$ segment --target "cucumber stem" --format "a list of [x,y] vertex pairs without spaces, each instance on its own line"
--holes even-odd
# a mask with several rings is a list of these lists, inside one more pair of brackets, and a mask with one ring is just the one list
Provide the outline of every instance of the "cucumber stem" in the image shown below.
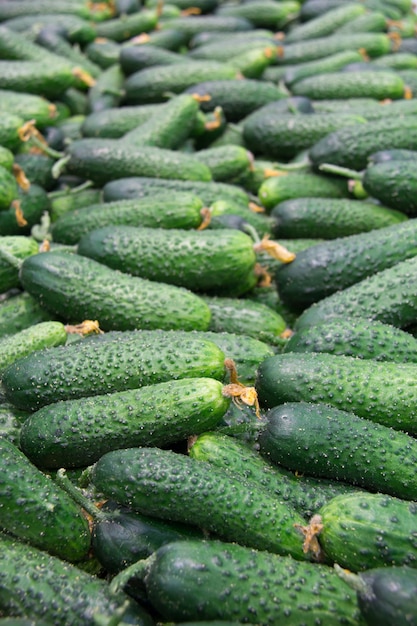
[[363,594],[368,591],[368,586],[364,580],[358,575],[350,571],[343,568],[337,564],[334,564],[334,568],[339,577],[343,580],[353,589],[359,593]]
[[105,513],[83,494],[71,481],[66,474],[66,471],[63,467],[57,470],[55,481],[66,493],[90,515],[94,521],[102,521],[107,520],[109,516]]
[[319,170],[328,173],[339,175],[348,178],[358,180],[362,180],[362,173],[352,169],[334,165],[328,163],[324,163],[319,166]]
[[156,559],[156,554],[152,553],[149,557],[140,560],[121,571],[113,578],[110,584],[110,589],[111,593],[117,594],[124,588],[131,578],[135,577],[143,580],[150,566]]
[[20,269],[23,262],[23,260],[17,257],[6,250],[0,247],[0,258],[8,263],[12,266],[19,270]]
[[48,193],[48,198],[51,199],[63,197],[70,195],[74,195],[84,190],[93,186],[93,182],[90,180],[88,180],[75,187],[69,187],[64,190],[60,190]]
[[69,161],[71,157],[67,154],[55,162],[51,170],[53,178],[57,179],[61,175],[64,170],[66,165]]

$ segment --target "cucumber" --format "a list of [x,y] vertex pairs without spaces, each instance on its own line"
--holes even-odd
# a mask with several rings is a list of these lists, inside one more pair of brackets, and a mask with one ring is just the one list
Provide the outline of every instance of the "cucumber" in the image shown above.
[[368,156],[379,150],[395,147],[414,150],[417,146],[417,122],[406,116],[392,119],[384,119],[369,121],[364,125],[353,126],[334,131],[316,143],[309,151],[309,157],[313,167],[318,168],[324,163],[328,163],[358,170],[366,169]]
[[96,36],[100,38],[105,38],[119,43],[129,39],[140,34],[152,31],[156,28],[158,20],[158,14],[156,10],[148,8],[145,8],[135,13],[123,16],[123,18],[117,17],[97,23],[96,28]]
[[176,622],[187,621],[238,619],[242,622],[248,619],[261,626],[271,626],[276,623],[313,625],[319,620],[324,623],[354,625],[358,623],[358,610],[355,592],[330,568],[324,565],[304,562],[263,551],[258,551],[236,544],[217,540],[203,541],[173,542],[160,548],[150,558],[137,564],[137,577],[145,582],[147,594],[153,607],[167,620]]
[[7,366],[22,357],[33,352],[41,349],[65,344],[67,339],[66,331],[64,326],[61,322],[55,321],[45,321],[33,325],[14,334],[0,339],[0,377]]
[[345,24],[339,27],[335,30],[335,34],[351,34],[363,32],[366,33],[383,33],[387,32],[387,16],[382,11],[374,10],[370,10],[345,23]]
[[7,210],[17,195],[18,186],[15,177],[6,167],[0,166],[0,212]]
[[157,65],[168,65],[187,62],[188,56],[179,52],[171,51],[159,46],[155,46],[149,43],[146,45],[126,45],[121,48],[119,56],[119,62],[123,72],[127,76],[145,68]]
[[320,139],[340,128],[357,124],[361,125],[367,121],[360,115],[336,113],[314,113],[310,115],[283,115],[281,111],[274,111],[268,107],[262,107],[248,117],[243,123],[243,136],[245,144],[255,155],[264,155],[268,158],[287,160],[296,156],[301,150],[308,149]]
[[100,75],[96,78],[93,85],[89,89],[87,95],[86,109],[88,113],[100,111],[119,106],[123,96],[124,76],[119,64],[115,64],[102,71]]
[[417,261],[416,257],[412,257],[393,266],[366,278],[351,286],[324,298],[318,302],[311,305],[297,318],[296,330],[333,318],[351,316],[355,318],[360,317],[387,323],[400,328],[404,328],[415,322],[415,297],[410,280],[413,274]]
[[328,55],[321,59],[299,63],[289,66],[274,66],[272,71],[282,70],[282,79],[287,87],[291,89],[294,83],[305,78],[321,74],[334,72],[341,69],[349,63],[363,60],[362,54],[354,50],[347,50]]
[[308,97],[315,100],[334,98],[370,97],[377,100],[390,99],[402,99],[405,95],[405,82],[398,73],[390,70],[385,71],[381,68],[374,70],[345,72],[341,71],[322,74],[301,79],[290,87],[293,94]]
[[365,6],[359,2],[348,2],[329,10],[318,16],[305,22],[294,25],[285,36],[285,43],[291,43],[331,35],[334,31],[366,12]]
[[162,449],[141,447],[119,450],[114,450],[103,455],[91,469],[90,477],[94,487],[108,497],[135,510],[163,519],[191,524],[215,533],[218,537],[280,554],[289,554],[300,560],[305,560],[301,537],[294,524],[303,520],[292,507],[262,489],[254,489],[253,484],[226,474],[221,470],[207,463],[202,463],[185,455]]
[[83,571],[78,567],[61,559],[2,534],[0,540],[3,565],[0,576],[0,582],[2,590],[0,606],[3,615],[22,617],[29,615],[36,620],[37,624],[44,620],[57,626],[77,625],[82,626],[94,626],[96,620],[94,616],[101,615],[109,619],[118,611],[123,613],[123,619],[129,623],[141,626],[152,626],[154,622],[147,612],[139,605],[122,592],[116,593],[110,592],[108,583],[98,577]]
[[368,164],[363,174],[362,180],[362,184],[366,192],[387,206],[402,212],[411,217],[417,216],[417,203],[415,190],[415,186],[417,182],[416,170],[415,166],[417,162],[417,154],[415,154],[413,159],[405,162],[392,160],[387,162]]
[[341,493],[345,493],[352,488],[348,485],[329,480],[321,480],[302,475],[296,475],[286,470],[283,466],[270,463],[263,458],[256,450],[247,443],[217,431],[199,434],[189,448],[189,456],[203,462],[208,462],[222,469],[227,473],[231,473],[237,476],[241,476],[273,494],[278,498],[288,503],[307,519],[311,517],[315,511],[332,498]]
[[[369,231],[347,236],[348,230],[339,231],[339,236],[300,252],[291,264],[283,265],[278,268],[275,277],[281,299],[288,305],[296,309],[302,309],[336,292],[346,288],[374,274],[408,258],[415,256],[416,250],[417,221],[412,219],[402,221],[399,213],[400,222],[378,227],[377,222],[370,226]],[[345,218],[353,221],[358,211],[370,209],[369,216],[379,214],[383,221],[383,207],[362,201],[352,200],[333,200],[321,199],[319,210],[324,208],[328,202],[329,211],[336,211],[338,205],[345,205]],[[315,206],[312,201],[304,200],[304,210],[308,208],[317,220],[310,224],[312,233],[316,224],[322,226],[322,236],[330,235],[324,228],[325,224],[314,211]],[[293,210],[296,217],[297,201],[288,201],[281,204],[287,206],[289,214]],[[281,211],[281,205],[277,205],[277,212]],[[279,221],[275,233],[280,231]],[[386,212],[386,218],[390,218],[390,212]],[[303,201],[299,200],[298,206],[303,205]],[[395,212],[391,217],[396,218]]]
[[46,191],[51,191],[56,185],[56,181],[52,175],[52,167],[55,161],[55,158],[39,153],[22,152],[15,155],[14,162],[21,167],[26,177],[30,183],[42,187]]
[[284,201],[302,197],[335,198],[345,198],[349,196],[347,181],[337,177],[332,177],[321,173],[317,173],[308,171],[300,173],[290,172],[286,172],[285,174],[268,178],[259,187],[258,194],[259,200],[269,213],[275,206]]
[[19,129],[23,126],[24,122],[23,118],[10,111],[3,111],[1,116],[0,125],[0,138],[1,146],[10,150],[14,153],[21,147],[22,143],[19,134]]
[[66,168],[69,173],[91,180],[98,185],[102,185],[110,180],[130,176],[146,176],[158,178],[170,178],[186,180],[210,181],[212,177],[209,168],[191,155],[171,150],[148,146],[137,147],[116,139],[101,139],[85,138],[73,142],[68,146]]
[[8,335],[11,335],[31,326],[46,321],[51,321],[52,317],[48,312],[38,305],[37,301],[30,296],[27,292],[18,292],[1,301],[0,304],[0,339]]
[[[23,236],[2,236],[0,239],[0,248],[13,255],[19,259],[23,259],[31,255],[34,255],[38,253],[38,244],[36,240],[32,238]],[[0,258],[0,293],[3,293],[13,288],[20,287],[20,281],[18,269],[10,265],[10,263]]]
[[284,348],[284,352],[324,352],[336,355],[354,356],[358,358],[373,359],[380,361],[392,361],[400,363],[417,362],[417,347],[416,338],[408,332],[385,323],[358,318],[347,319],[335,318],[335,319],[296,331],[288,340]]
[[382,566],[408,565],[416,568],[415,521],[417,510],[415,502],[410,502],[384,494],[363,492],[353,494],[339,495],[319,509],[317,514],[321,519],[322,529],[319,536],[320,543],[329,559],[341,566],[355,572]]
[[137,105],[109,108],[98,111],[90,112],[85,118],[81,127],[81,132],[84,137],[96,137],[111,138],[115,139],[120,138],[125,134],[145,122],[165,104],[150,104],[148,105]]
[[289,0],[283,0],[277,4],[268,0],[260,0],[254,1],[249,0],[243,4],[233,5],[229,5],[223,4],[216,9],[216,15],[227,17],[228,16],[245,18],[253,24],[255,28],[265,28],[275,31],[283,29],[292,21],[297,18],[300,6],[297,1]]
[[415,114],[417,109],[416,99],[408,100],[404,99],[388,101],[377,101],[366,98],[351,98],[344,100],[322,100],[314,101],[313,105],[316,111],[330,111],[337,112],[337,110],[347,112],[351,110],[363,116],[368,122],[370,121],[399,116],[402,117]]
[[[201,231],[180,229],[170,229],[111,225],[93,230],[82,237],[78,244],[78,253],[124,273],[150,280],[186,288],[192,291],[211,292],[218,295],[223,293],[240,295],[256,283],[255,269],[256,255],[252,238],[245,234],[234,229],[208,230]],[[164,263],[161,264],[161,250],[164,250]]]
[[205,377],[223,380],[225,373],[224,360],[225,356],[221,349],[210,340],[191,335],[175,337],[163,331],[126,331],[122,333],[109,332],[102,335],[87,337],[82,341],[55,348],[20,359],[19,364],[10,365],[4,374],[2,382],[5,394],[16,407],[32,411],[50,403],[132,389],[180,378]]
[[47,192],[38,184],[32,183],[27,191],[18,188],[15,200],[8,210],[0,211],[0,235],[7,236],[30,236],[32,227],[39,223],[44,213],[48,211],[50,204]]
[[56,222],[61,217],[67,213],[87,207],[91,206],[100,202],[101,198],[101,190],[97,188],[92,188],[88,187],[77,191],[77,193],[72,192],[70,189],[66,190],[62,193],[58,191],[56,195],[49,196],[50,202],[49,216],[52,223]]
[[168,192],[154,193],[152,197],[133,199],[117,200],[105,203],[98,202],[82,208],[73,210],[59,217],[52,225],[51,232],[53,241],[70,245],[75,244],[85,235],[93,230],[107,226],[123,225],[133,227],[188,229],[197,228],[202,222],[201,210],[204,204],[199,197],[190,193],[172,191],[168,197]]
[[15,33],[20,33],[29,40],[33,40],[37,33],[43,28],[47,27],[58,28],[61,33],[72,43],[76,43],[83,46],[94,40],[97,36],[96,25],[76,15],[55,13],[56,12],[45,12],[40,15],[23,15],[19,17],[9,19],[4,22],[4,26]]
[[340,481],[360,487],[368,491],[388,494],[406,500],[415,500],[417,496],[417,475],[415,469],[415,460],[417,456],[417,443],[414,437],[356,415],[354,413],[323,404],[301,401],[287,403],[273,408],[267,413],[266,427],[260,433],[258,441],[260,453],[270,461],[293,471],[297,471],[310,476]]
[[35,43],[40,45],[45,49],[61,57],[74,66],[80,68],[87,73],[93,78],[99,77],[102,71],[100,67],[87,58],[85,54],[67,40],[64,36],[54,29],[49,27],[45,27],[39,31],[35,39]]
[[253,163],[253,154],[243,146],[229,145],[222,146],[210,147],[206,149],[200,149],[195,152],[195,158],[208,167],[212,175],[213,181],[238,184],[242,180],[252,171]]
[[393,148],[391,149],[378,151],[373,154],[369,158],[369,164],[372,165],[377,163],[389,161],[394,160],[417,160],[417,151],[415,150],[399,149]]
[[[346,356],[339,356],[323,353],[285,353],[266,358],[259,366],[255,385],[261,406],[271,408],[285,402],[296,402],[300,401],[325,403],[336,408],[347,411],[397,430],[403,430],[412,435],[416,433],[415,418],[415,406],[413,394],[407,391],[413,386],[412,381],[416,371],[416,365],[412,363],[383,362]],[[364,386],[369,391],[367,395],[363,391]]]
[[156,103],[166,101],[170,93],[179,94],[192,85],[206,80],[233,79],[237,77],[237,70],[233,65],[211,60],[190,60],[186,63],[171,65],[163,65],[146,68],[132,74],[125,80],[125,103],[130,104],[137,104]]
[[57,116],[56,111],[56,106],[44,98],[33,94],[18,92],[13,92],[12,90],[0,89],[0,110],[3,112],[8,112],[20,117],[23,121],[34,120],[37,128],[41,129],[49,125],[53,125]]
[[213,15],[200,15],[178,16],[161,23],[161,30],[177,31],[182,32],[185,38],[184,45],[188,45],[192,38],[201,32],[206,32],[225,33],[226,35],[251,31],[253,28],[253,23],[247,19],[242,17],[227,16]]
[[35,61],[15,60],[0,60],[0,84],[2,89],[21,93],[22,92],[45,97],[47,99],[53,100],[58,97],[67,89],[75,85],[77,80],[73,69],[70,64],[64,62],[56,63],[49,63],[44,60]]
[[16,446],[1,437],[0,446],[3,461],[2,484],[0,495],[2,513],[0,529],[38,548],[65,560],[75,562],[86,558],[90,545],[90,534],[87,521],[78,505],[48,476],[36,468]]
[[97,38],[84,47],[84,52],[87,58],[93,63],[99,66],[103,70],[104,70],[119,62],[119,56],[121,49],[121,44],[104,38]]
[[21,16],[32,15],[39,16],[45,13],[51,13],[75,15],[81,18],[95,20],[106,19],[111,15],[111,11],[109,7],[102,6],[98,7],[91,7],[87,6],[83,3],[70,3],[53,0],[42,0],[34,5],[30,0],[6,0],[1,4],[0,15],[0,20],[2,21]]

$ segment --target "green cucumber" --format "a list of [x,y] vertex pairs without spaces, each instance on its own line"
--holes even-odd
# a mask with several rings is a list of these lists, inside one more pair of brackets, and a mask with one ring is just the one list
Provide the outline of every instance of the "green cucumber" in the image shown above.
[[323,163],[327,163],[357,170],[365,169],[369,155],[379,150],[395,147],[414,150],[417,146],[417,122],[411,117],[406,116],[389,119],[381,119],[368,122],[364,125],[353,126],[334,131],[316,143],[309,151],[309,157],[314,168],[319,168]]
[[413,150],[401,149],[391,148],[393,149],[381,150],[376,152],[369,156],[369,164],[372,165],[377,163],[389,161],[394,160],[417,160],[417,150]]
[[191,457],[203,462],[208,462],[222,469],[226,472],[241,476],[273,494],[278,498],[290,504],[302,515],[308,520],[315,511],[332,498],[341,493],[345,493],[351,489],[347,484],[343,484],[330,480],[321,480],[302,475],[296,475],[288,471],[282,466],[270,463],[263,458],[256,449],[247,443],[217,431],[202,433],[192,442],[189,451]]
[[294,523],[304,524],[303,519],[289,504],[282,502],[266,491],[254,488],[253,484],[226,474],[221,470],[207,463],[202,463],[185,455],[157,448],[142,447],[118,450],[106,453],[91,468],[90,476],[94,487],[108,497],[135,510],[163,519],[191,524],[215,533],[221,538],[259,549],[266,549],[279,554],[289,554],[300,560],[306,559],[302,546],[302,538]]
[[36,468],[14,444],[2,438],[0,442],[1,455],[3,462],[0,498],[2,511],[1,522],[2,531],[9,533],[18,538],[63,559],[75,562],[86,558],[90,545],[90,534],[87,521],[81,510],[63,490],[53,482],[51,478]]
[[416,99],[406,99],[382,101],[376,101],[371,99],[358,97],[358,98],[339,99],[329,100],[327,99],[314,101],[313,106],[316,111],[341,112],[356,112],[361,115],[368,121],[375,121],[382,118],[387,118],[399,116],[415,115],[417,108]]
[[1,440],[7,440],[19,448],[20,429],[23,422],[29,415],[30,413],[18,409],[14,407],[10,403],[2,401],[0,404],[0,436]]
[[[223,293],[240,295],[256,283],[255,269],[256,257],[252,237],[234,229],[208,230],[165,229],[159,228],[112,225],[107,227],[98,228],[83,236],[78,244],[78,254],[88,257],[105,265],[131,275],[154,281],[187,288],[193,291],[211,292],[218,295]],[[163,250],[164,262],[160,263]]]
[[56,194],[52,193],[49,197],[50,202],[49,215],[52,223],[56,222],[61,217],[69,212],[83,209],[83,208],[91,206],[100,202],[101,198],[101,190],[97,188],[87,187],[74,191],[74,188],[70,189],[66,189],[62,192],[58,190]]
[[157,65],[168,65],[186,62],[188,61],[188,56],[179,52],[171,51],[159,46],[155,46],[149,43],[146,45],[126,45],[121,48],[119,56],[120,65],[125,75],[128,76],[138,71],[147,67],[151,67]]
[[363,174],[362,180],[362,184],[366,192],[377,199],[383,204],[399,211],[411,217],[417,216],[417,203],[415,189],[416,191],[417,178],[416,173],[417,153],[414,158],[407,162],[391,160],[387,162],[368,164]]
[[296,402],[301,401],[328,404],[333,407],[354,413],[359,416],[398,430],[404,430],[413,436],[416,432],[416,422],[415,399],[413,395],[413,379],[417,370],[416,363],[381,362],[368,359],[360,359],[348,356],[339,356],[323,353],[285,353],[266,358],[258,368],[257,379],[255,384],[261,406],[271,408],[285,402]]
[[285,42],[289,43],[306,40],[329,35],[342,26],[349,23],[352,20],[366,12],[366,9],[362,3],[358,2],[348,2],[340,6],[330,9],[319,16],[302,23],[297,24],[290,28],[285,38]]
[[29,615],[39,623],[43,620],[56,626],[67,626],[71,624],[81,626],[93,626],[97,623],[95,616],[101,616],[108,620],[119,612],[128,623],[140,626],[153,626],[153,620],[143,608],[122,592],[112,593],[107,582],[93,575],[83,571],[78,567],[52,555],[6,536],[2,534],[0,541],[3,564],[0,576],[0,583],[2,590],[0,602],[0,609],[3,615],[22,617]]
[[84,137],[96,137],[111,138],[115,139],[120,138],[128,132],[139,126],[145,122],[165,104],[161,104],[137,105],[109,108],[98,111],[90,112],[86,117],[81,127],[81,132]]
[[99,185],[111,180],[128,176],[146,176],[158,178],[169,178],[187,180],[210,181],[212,177],[209,168],[191,155],[171,150],[148,146],[137,147],[116,139],[86,138],[72,142],[67,149],[67,160],[65,166],[68,172],[93,181]]
[[8,112],[20,117],[23,121],[34,120],[37,128],[41,129],[46,126],[53,125],[57,116],[55,105],[44,98],[33,94],[18,92],[13,92],[12,90],[0,89],[0,110],[3,112]]
[[354,356],[358,358],[373,359],[380,361],[392,361],[400,363],[417,362],[417,345],[416,338],[408,332],[385,323],[359,318],[336,318],[313,326],[298,330],[287,341],[284,348],[284,352],[323,352],[338,355]]
[[[269,461],[306,475],[340,481],[360,487],[368,491],[388,494],[406,500],[417,500],[417,475],[415,467],[417,456],[417,443],[414,437],[356,415],[351,412],[323,404],[301,401],[287,403],[273,408],[267,413],[266,427],[261,431],[257,441],[261,455],[265,456]],[[25,428],[26,421],[21,428]]]
[[0,60],[0,83],[2,89],[38,95],[53,100],[58,97],[67,89],[75,85],[77,80],[73,69],[70,64],[64,62],[56,63],[49,63],[44,60],[35,61],[15,60]]
[[23,451],[34,464],[41,468],[84,467],[96,461],[104,454],[115,449],[139,446],[153,446],[164,447],[183,441],[188,437],[215,428],[228,408],[231,399],[222,394],[223,386],[220,381],[209,378],[185,378],[99,396],[71,400],[51,404],[36,411],[25,421],[20,433],[20,445]]
[[246,2],[242,4],[234,5],[227,5],[223,4],[217,8],[216,15],[223,16],[242,17],[249,20],[253,24],[255,28],[265,28],[275,31],[283,29],[292,21],[297,18],[300,6],[297,1],[289,0],[283,0],[277,4],[268,0],[258,0],[255,2]]
[[31,183],[30,188],[26,191],[18,188],[15,200],[8,210],[0,211],[0,235],[7,236],[30,236],[32,227],[39,223],[44,213],[48,211],[50,204],[47,192],[43,187],[35,183]]
[[202,221],[201,211],[203,207],[203,203],[199,197],[190,193],[172,191],[168,197],[168,192],[164,191],[145,198],[117,200],[104,203],[98,202],[82,208],[73,210],[59,217],[52,225],[51,232],[53,241],[70,245],[75,244],[85,235],[93,230],[107,226],[123,225],[133,227],[188,229],[198,228]]
[[213,181],[237,184],[242,180],[252,171],[253,163],[253,154],[243,146],[231,145],[211,147],[206,148],[195,151],[195,158],[208,167],[212,175]]
[[64,326],[61,322],[55,321],[44,321],[17,332],[9,336],[4,337],[0,339],[0,377],[6,367],[18,359],[31,353],[41,349],[65,344],[67,339],[66,331]]
[[156,28],[158,20],[158,15],[157,11],[153,9],[144,8],[136,13],[122,16],[123,18],[117,17],[100,22],[96,26],[96,36],[100,38],[105,38],[117,42],[122,42],[140,34],[152,31]]
[[370,97],[377,100],[390,99],[402,99],[405,95],[405,82],[395,71],[379,69],[368,71],[332,72],[304,78],[292,85],[291,89],[293,94],[308,97],[314,100],[337,98]]
[[327,624],[353,626],[358,624],[359,614],[355,593],[329,566],[304,562],[263,551],[258,551],[233,543],[228,543],[217,540],[201,541],[176,541],[160,548],[149,559],[138,563],[135,569],[136,577],[144,581],[149,599],[152,605],[167,621],[184,622],[207,620],[238,620],[246,623],[248,619],[261,626],[304,624],[308,626],[313,626],[318,620]]
[[121,44],[105,38],[99,38],[94,40],[84,47],[84,52],[87,58],[93,63],[97,65],[104,70],[119,62],[119,56],[121,48]]
[[362,54],[354,50],[346,50],[312,61],[307,61],[303,63],[299,63],[286,67],[274,66],[273,70],[281,69],[283,71],[282,78],[286,86],[291,89],[293,84],[302,79],[312,76],[316,76],[320,74],[329,73],[339,70],[349,63],[358,62],[363,60]]
[[192,334],[175,337],[165,331],[125,331],[87,337],[80,342],[72,343],[25,357],[7,368],[2,381],[5,394],[15,406],[32,411],[50,403],[126,390],[176,379],[192,377],[206,377],[223,380],[225,375],[224,354],[220,348],[211,341]]
[[[19,259],[24,259],[29,256],[38,254],[38,243],[34,238],[16,235],[15,236],[4,236],[0,237],[0,249],[4,250],[8,253],[13,255]],[[0,293],[3,293],[13,288],[20,287],[20,281],[18,269],[15,267],[11,266],[9,262],[2,259],[0,259]]]
[[337,177],[333,177],[320,173],[308,172],[299,173],[291,172],[287,172],[281,175],[269,177],[260,186],[258,192],[258,196],[262,204],[269,213],[276,205],[287,200],[303,197],[334,198],[345,198],[349,196],[347,181]]
[[337,564],[354,572],[361,571],[381,566],[409,565],[416,568],[417,549],[415,539],[415,523],[417,512],[416,503],[407,501],[384,494],[363,492],[337,496],[316,512],[323,526],[319,536],[320,543],[327,557]]
[[411,53],[403,52],[402,53],[398,52],[399,53],[393,54],[385,55],[376,59],[371,62],[375,67],[382,66],[386,68],[390,68],[396,70],[417,68],[417,62],[416,55]]
[[100,111],[119,106],[123,96],[124,76],[119,64],[114,64],[101,72],[89,89],[87,95],[87,111],[90,112]]
[[10,150],[15,153],[22,145],[22,141],[19,135],[19,129],[24,125],[24,120],[21,116],[16,114],[12,111],[3,111],[1,116],[0,125],[0,140],[1,146]]
[[10,206],[12,202],[17,196],[18,186],[14,175],[6,167],[0,166],[0,212],[7,210]]
[[55,161],[54,158],[45,154],[26,152],[20,152],[15,155],[14,162],[21,167],[26,177],[30,183],[42,187],[46,191],[51,191],[56,185],[56,181],[52,175],[52,167]]
[[8,297],[0,302],[0,339],[8,335],[11,335],[31,326],[46,321],[52,321],[52,316],[46,310],[39,306],[36,300],[26,292],[21,291]]
[[68,3],[60,0],[42,0],[34,4],[29,0],[5,0],[2,4],[0,12],[0,20],[2,21],[25,15],[41,16],[44,13],[71,14],[89,20],[107,19],[111,14],[110,8],[105,6],[91,7],[81,2]]
[[[280,296],[287,305],[297,309],[302,309],[336,292],[346,288],[374,274],[408,258],[415,256],[417,240],[417,221],[413,219],[407,220],[404,214],[391,213],[389,209],[384,213],[384,208],[364,201],[350,200],[332,200],[322,199],[317,202],[302,199],[298,201],[288,201],[277,207],[278,215],[288,206],[288,216],[297,216],[297,205],[300,209],[303,205],[307,215],[307,209],[311,214],[310,232],[314,232],[315,225],[321,226],[321,235],[325,237],[331,235],[330,239],[311,248],[299,252],[293,262],[278,268],[275,277]],[[360,221],[355,226],[361,226],[360,220],[365,218],[368,209],[368,217],[380,215],[381,222],[368,223],[366,231],[362,221],[362,232],[348,236],[350,228],[355,227],[353,223],[343,229],[332,230],[331,223],[326,231],[326,222],[319,217],[327,204],[330,212],[336,213],[339,205],[341,210],[340,229],[345,219],[352,221],[358,216]],[[386,218],[395,220],[391,225],[382,226]],[[300,212],[298,226],[294,225],[295,231],[300,233],[301,217]],[[280,234],[280,225],[278,220],[275,235]],[[334,227],[338,226],[334,215]],[[291,221],[287,227],[291,233]],[[306,220],[306,234],[308,225]],[[358,215],[362,211],[364,215]]]
[[412,278],[417,262],[417,257],[413,257],[404,261],[400,261],[393,266],[380,271],[340,291],[336,292],[309,306],[298,318],[295,329],[299,329],[337,317],[360,317],[383,322],[403,329],[415,322],[416,312],[416,295],[412,287]]
[[364,13],[349,21],[335,30],[335,34],[350,34],[363,32],[366,33],[383,33],[387,32],[387,16],[382,11],[374,10],[368,10]]
[[188,45],[191,39],[199,33],[204,32],[226,33],[227,37],[231,33],[233,34],[251,31],[254,25],[248,19],[241,17],[214,15],[202,15],[178,16],[161,23],[161,30],[167,29],[170,31],[174,30],[183,33],[185,40],[184,45]]

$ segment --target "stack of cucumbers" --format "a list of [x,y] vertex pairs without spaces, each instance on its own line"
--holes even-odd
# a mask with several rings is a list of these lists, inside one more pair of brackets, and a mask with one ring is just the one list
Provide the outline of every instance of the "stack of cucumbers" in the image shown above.
[[417,15],[410,0],[1,0],[0,13],[0,625],[43,626],[417,626]]

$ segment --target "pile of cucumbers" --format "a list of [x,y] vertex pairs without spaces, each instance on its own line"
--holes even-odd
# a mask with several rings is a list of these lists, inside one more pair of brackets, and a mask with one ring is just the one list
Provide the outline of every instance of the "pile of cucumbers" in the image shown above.
[[49,0],[1,0],[0,17],[0,626],[241,626],[417,626],[417,15],[410,0]]

